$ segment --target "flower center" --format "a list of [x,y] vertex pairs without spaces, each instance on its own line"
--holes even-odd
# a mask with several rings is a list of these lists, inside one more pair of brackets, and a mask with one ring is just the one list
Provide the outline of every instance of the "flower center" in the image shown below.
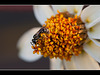
[[56,16],[50,16],[52,17],[46,20],[48,21],[45,21],[45,25],[42,26],[49,30],[49,33],[44,33],[46,32],[40,33],[39,38],[40,39],[37,39],[35,46],[32,46],[33,50],[34,48],[33,54],[37,53],[38,55],[39,53],[39,52],[45,57],[46,57],[50,56],[48,57],[52,58],[56,57],[55,58],[59,57],[61,59],[66,59],[66,61],[71,60],[72,55],[78,56],[80,53],[81,55],[81,53],[83,49],[83,45],[87,37],[87,32],[84,24],[81,20],[79,16],[75,15],[75,16],[67,12],[68,11],[60,13],[58,10],[58,14],[54,15]]

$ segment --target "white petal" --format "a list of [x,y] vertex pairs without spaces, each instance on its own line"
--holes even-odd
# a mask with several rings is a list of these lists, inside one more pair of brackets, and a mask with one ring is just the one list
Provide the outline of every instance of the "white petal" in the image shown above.
[[88,29],[94,26],[99,23],[100,23],[100,17],[96,19],[92,22],[88,24],[86,24],[86,28]]
[[82,9],[84,5],[75,5],[74,12],[76,12],[75,15],[76,13],[79,17],[80,13],[81,15]]
[[100,41],[99,41],[95,39],[89,38],[98,46],[100,46]]
[[67,11],[72,14],[76,14],[79,15],[83,7],[83,5],[52,5],[54,11],[57,15],[57,10],[59,10],[61,12]]
[[85,52],[84,52],[78,56],[74,56],[74,61],[77,69],[83,69],[81,70],[85,69],[89,69],[87,70],[91,69],[91,70],[95,69],[99,69],[99,64],[90,56]]
[[48,19],[46,18],[50,18],[53,14],[54,16],[54,13],[50,7],[49,5],[34,5],[33,8],[34,13],[36,18],[39,22],[41,25],[45,24],[45,21]]
[[90,41],[89,42],[83,45],[83,49],[91,56],[96,60],[99,62],[100,62],[100,47],[95,44],[94,42]]
[[100,39],[100,21],[97,23],[92,27],[88,30],[88,34],[90,38],[96,39]]
[[63,70],[64,69],[63,65],[62,60],[58,58],[56,59],[57,58],[53,58],[51,59],[50,60],[50,69],[53,70]]
[[58,11],[62,12],[67,10],[66,5],[51,5],[53,9],[55,14],[57,14],[57,10],[60,10]]
[[68,11],[72,14],[77,14],[79,16],[82,10],[83,6],[84,5],[68,5],[66,6],[67,10]]
[[[86,23],[86,27],[88,27],[88,28],[94,25],[89,24],[93,22],[96,23],[94,21],[98,19],[100,16],[100,5],[91,5],[87,7],[82,11],[81,16],[81,18],[84,23]],[[88,26],[89,25],[91,26]]]
[[72,55],[71,61],[66,61],[64,58],[63,63],[66,70],[73,70],[77,69],[75,63],[73,56]]
[[20,59],[22,59],[24,61],[29,62],[33,62],[39,60],[42,56],[43,55],[33,54],[33,49],[31,47],[30,43],[26,43],[28,44],[26,45],[20,50],[19,51],[18,55]]
[[33,54],[33,49],[31,48],[31,44],[30,43],[32,39],[34,34],[41,28],[39,27],[35,27],[37,28],[33,28],[23,34],[20,38],[17,43],[17,47],[19,50],[19,54],[18,54],[21,59],[28,62],[37,60],[38,59],[42,56],[41,55]]

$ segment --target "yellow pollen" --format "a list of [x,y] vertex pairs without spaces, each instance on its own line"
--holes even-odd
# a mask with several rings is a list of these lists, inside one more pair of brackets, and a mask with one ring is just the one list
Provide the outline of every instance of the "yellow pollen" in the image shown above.
[[41,50],[41,48],[38,48],[38,50]]
[[88,17],[86,20],[87,23],[90,23],[90,19]]
[[75,8],[74,11],[76,14],[78,12]]
[[58,9],[57,12],[58,13],[60,13]]
[[[76,15],[73,17],[71,17],[65,18],[63,14],[57,10],[58,14],[54,15],[56,16],[51,16],[51,18],[48,18],[46,22],[45,20],[45,25],[42,26],[46,26],[45,28],[49,29],[49,32],[51,33],[43,33],[39,34],[41,35],[39,39],[38,38],[35,46],[32,46],[32,49],[34,49],[33,54],[37,53],[38,55],[40,51],[42,56],[43,55],[44,57],[48,57],[49,56],[50,58],[54,58],[55,56],[55,58],[59,57],[61,60],[65,59],[66,61],[70,61],[72,56],[73,55],[77,56],[82,53],[82,44],[85,42],[83,41],[87,38],[84,38],[84,35],[87,35],[86,32],[83,31],[86,30],[85,27],[84,23],[81,21],[80,17]],[[82,24],[84,28],[82,30],[81,26]]]

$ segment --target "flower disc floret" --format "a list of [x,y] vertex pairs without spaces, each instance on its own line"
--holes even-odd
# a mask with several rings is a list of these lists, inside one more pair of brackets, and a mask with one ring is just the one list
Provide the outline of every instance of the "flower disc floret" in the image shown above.
[[87,33],[86,35],[87,32],[84,24],[81,20],[79,16],[75,15],[76,16],[68,16],[66,19],[65,15],[66,17],[65,13],[60,13],[58,10],[58,14],[54,15],[56,16],[51,16],[51,18],[48,18],[46,22],[45,20],[45,24],[42,26],[44,26],[49,30],[49,34],[47,33],[42,33],[41,32],[40,37],[37,41],[36,45],[31,47],[34,49],[33,54],[37,53],[38,55],[39,53],[40,52],[44,57],[48,57],[49,56],[50,58],[54,58],[55,56],[55,58],[59,57],[61,59],[71,60],[72,55],[78,56],[80,53],[81,55],[81,53],[83,49],[83,45],[87,37]]

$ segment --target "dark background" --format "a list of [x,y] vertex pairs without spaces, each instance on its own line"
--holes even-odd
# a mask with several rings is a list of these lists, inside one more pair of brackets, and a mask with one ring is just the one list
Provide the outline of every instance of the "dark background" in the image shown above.
[[24,6],[18,5],[0,5],[0,69],[49,69],[49,58],[43,58],[43,57],[38,60],[34,62],[26,62],[22,60],[18,57],[18,49],[16,47],[17,42],[19,38],[20,38],[23,33],[30,29],[34,27],[39,27],[41,26],[36,19],[34,15],[32,6],[30,5],[25,5],[27,6],[23,5]]

